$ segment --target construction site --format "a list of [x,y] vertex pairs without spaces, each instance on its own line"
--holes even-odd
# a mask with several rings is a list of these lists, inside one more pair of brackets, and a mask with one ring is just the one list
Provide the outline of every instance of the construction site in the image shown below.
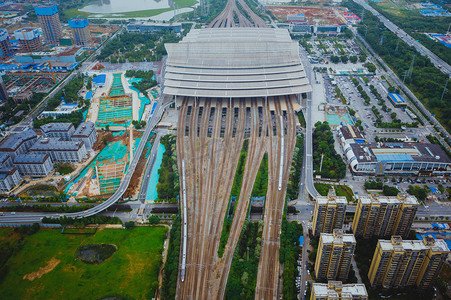
[[15,100],[20,102],[20,100],[25,99],[25,100],[31,98],[32,93],[48,93],[52,89],[56,82],[61,81],[68,73],[56,73],[58,72],[50,73],[22,72],[8,72],[3,76],[6,87],[9,93]]
[[133,106],[132,95],[125,92],[122,82],[122,73],[113,74],[113,80],[111,86],[107,95],[102,94],[99,100],[99,108],[97,121],[96,126],[114,125],[122,125],[127,127],[133,118]]
[[343,14],[348,12],[347,8],[339,7],[316,7],[294,6],[274,6],[265,6],[265,8],[271,12],[279,21],[284,22],[287,20],[287,15],[291,15],[304,14],[306,22],[310,25],[319,24],[332,24],[330,25],[346,24],[347,20]]
[[[179,112],[177,143],[177,152],[182,190],[181,200],[182,216],[182,249],[177,292],[178,299],[223,299],[234,254],[244,222],[249,217],[250,201],[255,180],[264,155],[268,154],[268,184],[264,204],[263,219],[264,223],[255,293],[255,299],[279,299],[279,277],[281,270],[279,262],[280,231],[285,202],[286,187],[296,138],[296,111],[300,110],[303,97],[311,90],[299,57],[297,44],[291,41],[288,31],[282,29],[262,28],[236,28],[192,30],[179,44],[166,44],[167,54],[164,94],[174,96]],[[219,244],[239,158],[245,139],[249,141],[239,197],[235,202],[235,211],[228,239],[222,257],[218,256]],[[211,84],[212,76],[216,81]]]

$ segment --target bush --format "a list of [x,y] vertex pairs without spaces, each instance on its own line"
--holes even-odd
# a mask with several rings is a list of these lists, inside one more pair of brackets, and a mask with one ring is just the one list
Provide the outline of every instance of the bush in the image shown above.
[[135,225],[134,221],[129,221],[124,224],[126,225],[124,225],[126,229],[131,229],[135,227]]
[[154,215],[152,216],[147,220],[149,220],[149,224],[150,224],[154,225],[159,223],[160,222],[160,218],[158,216]]

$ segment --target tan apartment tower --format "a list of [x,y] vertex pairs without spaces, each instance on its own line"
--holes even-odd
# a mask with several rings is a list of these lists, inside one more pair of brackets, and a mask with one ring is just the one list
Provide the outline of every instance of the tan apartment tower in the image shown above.
[[399,194],[394,197],[389,197],[373,194],[369,196],[360,196],[357,206],[352,226],[353,233],[356,237],[369,238],[373,236],[380,237],[389,237],[393,235],[398,235],[405,238],[409,235],[410,229],[419,205],[417,197],[406,194]]
[[62,30],[59,18],[58,10],[56,5],[40,5],[34,7],[37,16],[45,38],[47,42],[54,44],[58,44],[62,35]]
[[0,31],[0,59],[4,59],[9,57],[13,55],[14,54],[9,37],[9,35],[6,29],[1,28]]
[[368,300],[368,294],[366,288],[364,284],[344,284],[340,281],[330,281],[327,283],[313,283],[312,288],[310,300],[346,300],[350,299],[355,300]]
[[371,287],[395,288],[417,287],[423,289],[427,289],[431,287],[440,272],[450,251],[446,244],[443,240],[435,239],[431,236],[427,236],[422,240],[404,240],[399,236],[392,236],[391,240],[379,240],[374,253],[368,275]]
[[37,28],[31,27],[28,27],[24,28],[18,29],[14,31],[14,35],[19,45],[19,51],[24,52],[31,52],[40,51],[42,46],[39,29]]
[[313,230],[313,234],[317,237],[322,233],[332,233],[334,229],[342,229],[343,224],[345,216],[347,203],[346,197],[337,197],[334,189],[330,189],[327,196],[319,196],[316,201],[314,210],[312,230]]
[[318,250],[314,270],[317,281],[321,281],[338,280],[343,281],[347,279],[352,259],[356,245],[356,241],[354,235],[350,234],[344,234],[342,229],[334,229],[333,234],[321,233],[319,243]]
[[92,44],[92,40],[89,28],[89,24],[87,18],[73,18],[68,21],[69,26],[71,29],[73,37],[74,43],[75,44],[84,46]]

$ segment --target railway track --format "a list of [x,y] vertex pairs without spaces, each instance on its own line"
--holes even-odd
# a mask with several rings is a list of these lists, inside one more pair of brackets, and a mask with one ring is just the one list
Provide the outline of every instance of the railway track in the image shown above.
[[[228,0],[228,1],[223,11],[209,24],[208,28],[215,28],[238,27],[267,27],[266,22],[260,18],[257,14],[253,12],[245,2],[244,0]],[[247,15],[246,17],[237,6],[237,1]],[[237,17],[238,23],[234,22],[236,21],[235,16]]]
[[[236,168],[244,140],[244,114],[239,110],[237,119],[233,117],[231,103],[223,104],[226,108],[226,126],[221,128],[223,116],[222,111],[223,102],[213,99],[202,103],[190,103],[185,99],[180,112],[177,143],[178,161],[185,160],[186,179],[187,219],[188,237],[184,283],[179,280],[177,296],[178,299],[211,299],[211,286],[216,282],[212,276],[224,218]],[[237,121],[236,136],[232,138],[233,124]],[[214,109],[211,102],[217,104]]]
[[[284,211],[285,197],[289,173],[289,166],[290,166],[296,138],[295,129],[295,116],[291,101],[288,97],[280,97],[280,101],[274,101],[275,109],[275,119],[277,123],[277,136],[269,134],[268,151],[268,160],[269,164],[268,173],[268,189],[265,203],[264,218],[264,224],[262,238],[262,247],[259,264],[255,294],[255,299],[274,299],[278,298],[278,283],[280,270],[279,257],[280,238],[282,217]],[[282,167],[282,185],[279,190],[279,171]],[[285,104],[287,109],[285,116],[281,109],[281,102]],[[282,139],[284,139],[284,147],[285,153],[281,153],[282,147]],[[271,118],[269,108],[267,112],[269,120]],[[280,121],[280,116],[282,117],[282,125]],[[286,126],[286,134],[283,127]]]

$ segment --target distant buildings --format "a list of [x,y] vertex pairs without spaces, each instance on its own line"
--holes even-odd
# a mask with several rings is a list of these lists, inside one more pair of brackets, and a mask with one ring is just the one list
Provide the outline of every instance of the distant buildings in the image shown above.
[[5,84],[3,80],[2,76],[0,76],[0,102],[2,101],[6,101],[8,98],[8,92]]
[[423,241],[417,240],[411,240],[405,241],[399,236],[392,236],[391,240],[379,240],[374,254],[368,275],[369,280],[372,288],[380,287],[385,288],[398,288],[417,287],[423,289],[430,288],[436,279],[447,258],[450,251],[443,240],[436,240],[431,236],[424,237]]
[[347,279],[351,264],[351,260],[353,256],[356,245],[356,241],[354,235],[350,234],[344,234],[341,229],[334,229],[333,234],[325,233],[321,233],[319,243],[317,255],[314,270],[316,279],[319,281],[338,280],[343,281]]
[[367,300],[368,298],[368,294],[366,288],[364,284],[344,284],[340,281],[330,281],[327,283],[313,283],[312,286],[311,296],[310,300]]
[[352,226],[353,233],[356,237],[369,238],[374,236],[381,237],[389,237],[393,235],[397,235],[407,237],[419,206],[419,203],[415,197],[407,194],[398,194],[398,196],[390,197],[373,194],[369,196],[360,196],[357,206]]
[[75,131],[75,128],[72,123],[49,123],[42,126],[41,125],[41,130],[43,134],[45,137],[54,138],[60,138],[61,140],[68,141],[72,138],[71,137]]
[[69,28],[71,29],[74,41],[75,44],[84,46],[89,45],[92,43],[91,32],[90,34],[88,19],[86,18],[73,18],[68,21]]
[[441,149],[440,145],[427,143],[376,143],[372,144],[352,143],[346,142],[342,144],[343,151],[353,172],[362,175],[382,175],[387,174],[422,175],[427,176],[438,175],[442,176],[450,174],[450,168],[451,161],[445,152]]
[[83,48],[79,46],[75,46],[71,47],[57,47],[52,51],[48,52],[48,51],[44,52],[42,51],[27,53],[17,53],[15,56],[15,61],[19,63],[33,63],[52,62],[52,65],[64,63],[69,64],[73,64],[77,63],[76,58],[79,55],[83,52]]
[[33,52],[41,50],[42,46],[39,29],[37,28],[29,27],[25,27],[27,28],[22,28],[15,31],[14,30],[14,35],[19,45],[19,50],[23,52]]
[[21,176],[26,176],[37,177],[48,176],[54,168],[52,161],[49,154],[19,154],[14,160],[14,164],[17,168]]
[[318,196],[316,200],[313,218],[313,228],[312,228],[314,236],[318,236],[322,233],[332,233],[334,229],[342,229],[343,223],[345,217],[347,202],[346,197],[342,197],[336,196],[335,192],[332,188],[329,192],[328,196]]
[[0,28],[0,58],[3,59],[4,59],[13,55],[14,53],[13,48],[12,50],[11,44],[7,30],[2,28],[1,30]]
[[59,18],[58,10],[56,5],[40,5],[35,7],[35,12],[37,16],[45,38],[48,42],[54,44],[58,44],[60,39],[62,36],[62,30]]
[[126,28],[128,32],[151,33],[158,32],[164,30],[171,30],[175,32],[176,33],[180,33],[182,27],[180,23],[174,23],[170,24],[164,23],[156,23],[141,21],[139,22],[132,22],[128,24]]
[[290,24],[290,31],[303,32],[311,32],[311,28],[309,24],[306,22],[305,15],[303,14],[296,14],[292,15],[287,15],[287,23]]

